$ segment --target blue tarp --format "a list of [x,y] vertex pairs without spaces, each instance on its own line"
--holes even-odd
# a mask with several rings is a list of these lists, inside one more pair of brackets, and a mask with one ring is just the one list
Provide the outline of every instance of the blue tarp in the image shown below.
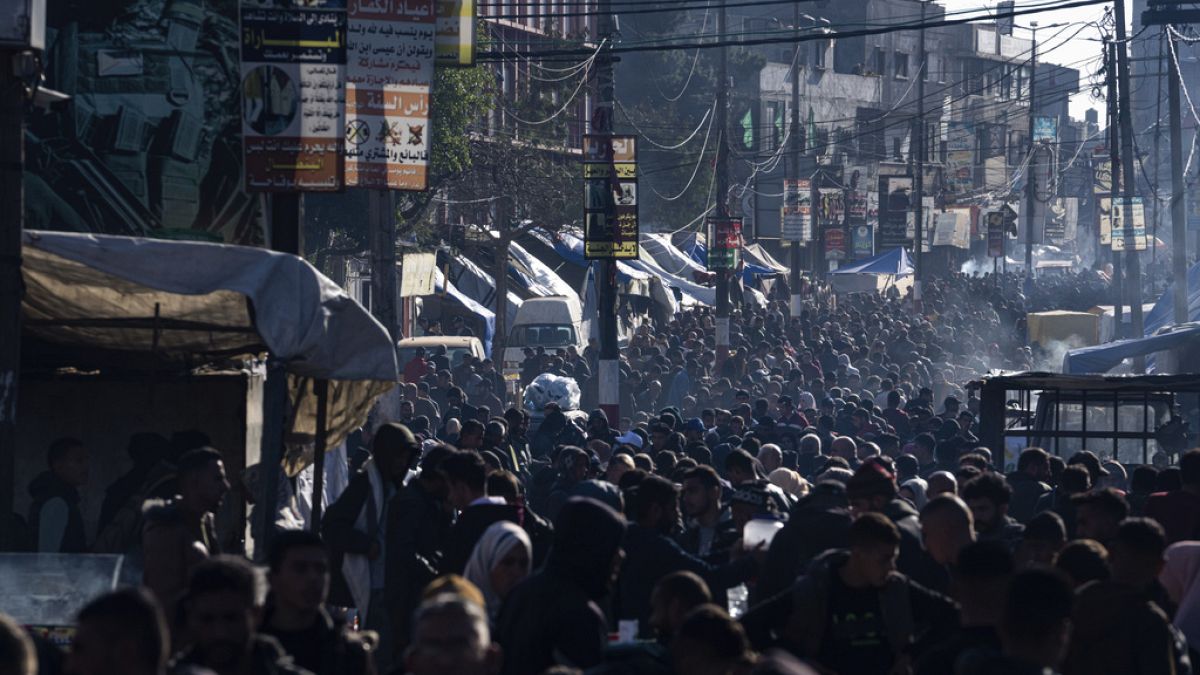
[[[584,245],[583,240],[573,235],[565,233],[556,238],[544,231],[535,228],[529,232],[546,245],[552,247],[557,254],[566,261],[574,265],[586,268],[591,262],[584,257]],[[648,280],[651,275],[634,268],[622,261],[617,261],[618,280],[623,283],[638,280]]]
[[830,274],[866,274],[904,276],[913,273],[914,267],[905,248],[897,248],[892,250],[838,269],[830,272]]
[[[1173,283],[1157,301],[1144,320],[1145,335],[1149,337],[1165,326],[1174,325],[1174,298],[1175,288]],[[1200,262],[1189,268],[1186,278],[1188,293],[1188,322],[1200,321]]]
[[1123,340],[1069,351],[1064,358],[1063,373],[1071,374],[1105,373],[1119,365],[1126,359],[1150,354],[1175,348],[1194,340],[1200,340],[1200,326],[1184,328],[1157,336]]
[[484,335],[482,340],[485,353],[490,355],[495,331],[495,316],[494,312],[461,292],[456,287],[453,283],[447,284],[443,272],[439,269],[435,269],[435,290],[440,293],[444,292],[460,303],[463,307],[483,320],[485,328]]

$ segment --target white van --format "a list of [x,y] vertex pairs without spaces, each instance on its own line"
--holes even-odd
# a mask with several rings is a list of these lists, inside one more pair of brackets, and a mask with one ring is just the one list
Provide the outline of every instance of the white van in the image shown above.
[[575,346],[581,354],[588,344],[584,329],[581,304],[576,296],[549,296],[526,299],[516,313],[514,323],[510,330],[503,357],[503,372],[507,381],[519,380],[525,347],[543,347],[549,354],[560,348]]

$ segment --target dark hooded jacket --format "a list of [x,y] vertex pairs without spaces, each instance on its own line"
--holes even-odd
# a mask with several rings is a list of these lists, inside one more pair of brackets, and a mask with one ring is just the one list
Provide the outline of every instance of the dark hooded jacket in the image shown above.
[[[312,675],[307,671],[296,665],[274,638],[262,634],[254,636],[252,640],[250,660],[250,672],[254,675]],[[180,675],[196,673],[199,668],[202,673],[203,665],[198,662],[191,648],[176,656],[168,667],[168,673],[172,675]]]
[[539,674],[557,663],[584,669],[601,664],[607,639],[605,615],[598,604],[609,592],[613,562],[625,531],[624,519],[615,511],[593,499],[573,498],[564,505],[555,522],[555,543],[545,567],[515,587],[501,609],[497,624],[497,639],[504,653],[503,675]]
[[60,502],[66,509],[66,523],[59,542],[47,542],[47,547],[39,552],[53,553],[84,553],[87,549],[85,528],[79,504],[80,496],[77,489],[67,484],[49,471],[44,471],[31,482],[28,489],[32,499],[28,523],[33,538],[32,545],[33,550],[39,551],[40,530],[43,514]]
[[835,482],[824,482],[819,484],[792,509],[789,519],[772,540],[759,582],[755,589],[755,598],[766,598],[786,589],[799,577],[813,559],[826,550],[843,548],[849,545],[848,531],[852,521],[844,486]]

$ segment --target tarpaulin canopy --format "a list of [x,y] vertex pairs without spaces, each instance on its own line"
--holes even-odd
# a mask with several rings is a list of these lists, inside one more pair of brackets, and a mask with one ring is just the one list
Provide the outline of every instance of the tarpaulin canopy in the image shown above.
[[441,270],[435,270],[435,290],[440,293],[444,292],[459,303],[468,311],[481,318],[484,324],[484,336],[482,340],[485,354],[491,354],[492,345],[495,331],[495,313],[460,291],[453,283],[447,283],[445,276]]
[[[449,274],[450,280],[459,292],[494,312],[496,305],[496,285],[493,276],[464,256],[456,254],[450,257]],[[508,301],[506,315],[508,325],[513,325],[517,311],[523,303],[522,299],[510,290],[506,295]]]
[[905,248],[897,248],[867,259],[842,267],[830,272],[831,275],[854,274],[862,274],[904,276],[913,273],[914,267]]
[[[510,244],[509,249],[510,260],[516,264],[510,265],[510,271],[516,271],[530,279],[529,291],[543,297],[558,295],[571,297],[577,294],[574,288],[563,280],[555,271],[515,242]],[[524,268],[523,272],[518,268]]]
[[[561,233],[556,237],[541,229],[532,229],[530,234],[548,246],[552,247],[559,256],[572,264],[586,268],[589,262],[584,255],[584,243],[582,239],[570,233]],[[623,283],[631,281],[644,281],[651,278],[650,274],[634,268],[622,261],[617,261],[617,268],[618,280]]]
[[679,291],[682,303],[686,305],[700,304],[710,306],[714,305],[716,297],[715,290],[697,283],[692,279],[692,272],[704,269],[670,243],[669,236],[652,234],[643,236],[640,242],[642,246],[642,255],[640,259],[627,261],[630,265],[660,279],[667,286]]
[[774,271],[775,273],[784,274],[789,273],[790,268],[776,260],[761,244],[755,243],[750,243],[743,246],[743,253],[745,261],[750,264]]
[[1070,374],[1105,373],[1119,365],[1127,359],[1182,347],[1200,340],[1200,325],[1183,327],[1174,331],[1151,337],[1122,340],[1101,345],[1068,351],[1064,358],[1063,372]]
[[327,446],[332,447],[362,423],[373,400],[399,380],[394,346],[385,328],[339,287],[298,256],[256,248],[207,243],[26,230],[23,236],[23,274],[26,290],[22,305],[24,331],[32,342],[29,356],[54,366],[148,368],[154,365],[189,369],[221,359],[243,356],[257,357],[268,351],[287,366],[295,415],[290,434],[315,435],[315,407],[311,379],[330,380]]
[[670,273],[679,276],[690,276],[694,272],[707,272],[704,266],[695,260],[685,252],[674,246],[669,235],[658,233],[642,233],[640,242],[643,253],[648,253],[658,264],[661,268]]
[[[1171,284],[1146,315],[1144,321],[1145,335],[1149,336],[1154,334],[1163,327],[1174,324],[1174,295],[1176,291],[1175,284]],[[1187,321],[1200,321],[1200,263],[1196,263],[1189,269],[1186,278],[1188,304],[1187,305]]]

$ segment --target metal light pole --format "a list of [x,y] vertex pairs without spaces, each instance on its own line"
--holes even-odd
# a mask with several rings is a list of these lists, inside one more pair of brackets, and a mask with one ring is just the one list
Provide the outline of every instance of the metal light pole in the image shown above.
[[1025,223],[1025,276],[1027,285],[1032,283],[1033,275],[1033,259],[1034,213],[1036,203],[1035,160],[1036,146],[1034,140],[1034,131],[1036,111],[1036,90],[1037,42],[1036,35],[1038,26],[1038,22],[1031,22],[1032,38],[1032,48],[1030,61],[1028,131],[1028,162],[1026,172],[1026,206],[1024,215]]

